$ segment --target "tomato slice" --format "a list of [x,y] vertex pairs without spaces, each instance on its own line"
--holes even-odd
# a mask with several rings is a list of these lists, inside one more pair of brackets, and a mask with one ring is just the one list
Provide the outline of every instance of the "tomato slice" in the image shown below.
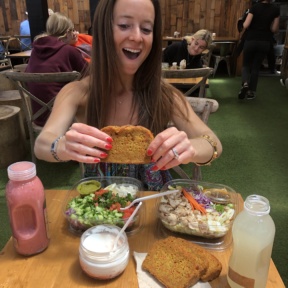
[[121,205],[120,203],[116,203],[112,204],[110,208],[108,209],[112,211],[113,210],[115,210],[120,211]]
[[123,211],[123,215],[122,218],[125,219],[129,218],[131,216],[135,209],[135,207],[132,207],[128,208],[129,209]]
[[109,192],[109,190],[101,189],[99,190],[94,193],[95,195],[96,197],[96,195],[99,196],[100,196],[104,194]]

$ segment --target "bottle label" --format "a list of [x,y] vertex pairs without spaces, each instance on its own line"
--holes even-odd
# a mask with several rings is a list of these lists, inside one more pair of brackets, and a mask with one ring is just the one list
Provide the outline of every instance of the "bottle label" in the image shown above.
[[230,267],[229,266],[228,273],[228,277],[237,284],[246,288],[254,288],[255,283],[255,279],[252,279],[244,276],[240,274],[235,271]]

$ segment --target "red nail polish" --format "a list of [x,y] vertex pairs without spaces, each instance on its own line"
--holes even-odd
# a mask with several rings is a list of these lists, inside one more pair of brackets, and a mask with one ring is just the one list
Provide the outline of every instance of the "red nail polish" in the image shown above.
[[153,171],[158,171],[160,169],[155,165],[150,169]]
[[153,151],[150,149],[147,150],[147,155],[150,156],[152,155]]
[[99,163],[100,161],[100,159],[98,158],[94,158],[94,162],[96,163]]
[[100,157],[102,158],[106,158],[108,155],[109,154],[102,152],[104,153],[100,153]]
[[112,149],[112,145],[110,144],[105,144],[105,146],[104,147],[108,150]]
[[107,141],[111,143],[113,142],[113,139],[111,137],[107,137],[106,140]]

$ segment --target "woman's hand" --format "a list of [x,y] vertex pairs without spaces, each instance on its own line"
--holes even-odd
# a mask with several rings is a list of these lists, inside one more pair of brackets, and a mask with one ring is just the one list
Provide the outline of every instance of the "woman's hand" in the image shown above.
[[170,127],[157,135],[154,139],[149,146],[147,150],[147,155],[151,156],[154,163],[155,161],[155,165],[151,170],[164,170],[169,169],[180,164],[186,164],[192,161],[195,155],[195,150],[191,144],[191,142],[185,132],[181,131],[174,127]]
[[65,141],[61,141],[61,145],[58,146],[58,154],[61,153],[61,158],[65,159],[74,160],[79,162],[90,163],[97,163],[101,161],[101,158],[106,158],[108,154],[104,151],[112,149],[112,138],[108,135],[100,130],[94,127],[85,124],[79,123],[74,123],[70,128],[65,134]]

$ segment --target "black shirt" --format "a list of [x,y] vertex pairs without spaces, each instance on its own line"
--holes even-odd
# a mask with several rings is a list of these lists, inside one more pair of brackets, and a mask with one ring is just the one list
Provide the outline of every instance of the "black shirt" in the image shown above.
[[247,30],[246,40],[267,41],[271,41],[273,34],[270,28],[272,23],[276,17],[277,18],[280,14],[280,10],[279,7],[273,4],[267,3],[259,3],[252,6],[252,7],[249,12],[249,13],[253,14],[253,18],[250,25]]
[[187,41],[184,39],[180,42],[175,42],[171,44],[168,47],[167,46],[163,52],[162,58],[162,62],[167,62],[171,66],[173,62],[177,62],[178,67],[183,59],[187,60],[186,61],[186,69],[200,68],[204,67],[203,66],[201,59],[201,54],[193,56],[188,53],[187,45],[188,45]]

